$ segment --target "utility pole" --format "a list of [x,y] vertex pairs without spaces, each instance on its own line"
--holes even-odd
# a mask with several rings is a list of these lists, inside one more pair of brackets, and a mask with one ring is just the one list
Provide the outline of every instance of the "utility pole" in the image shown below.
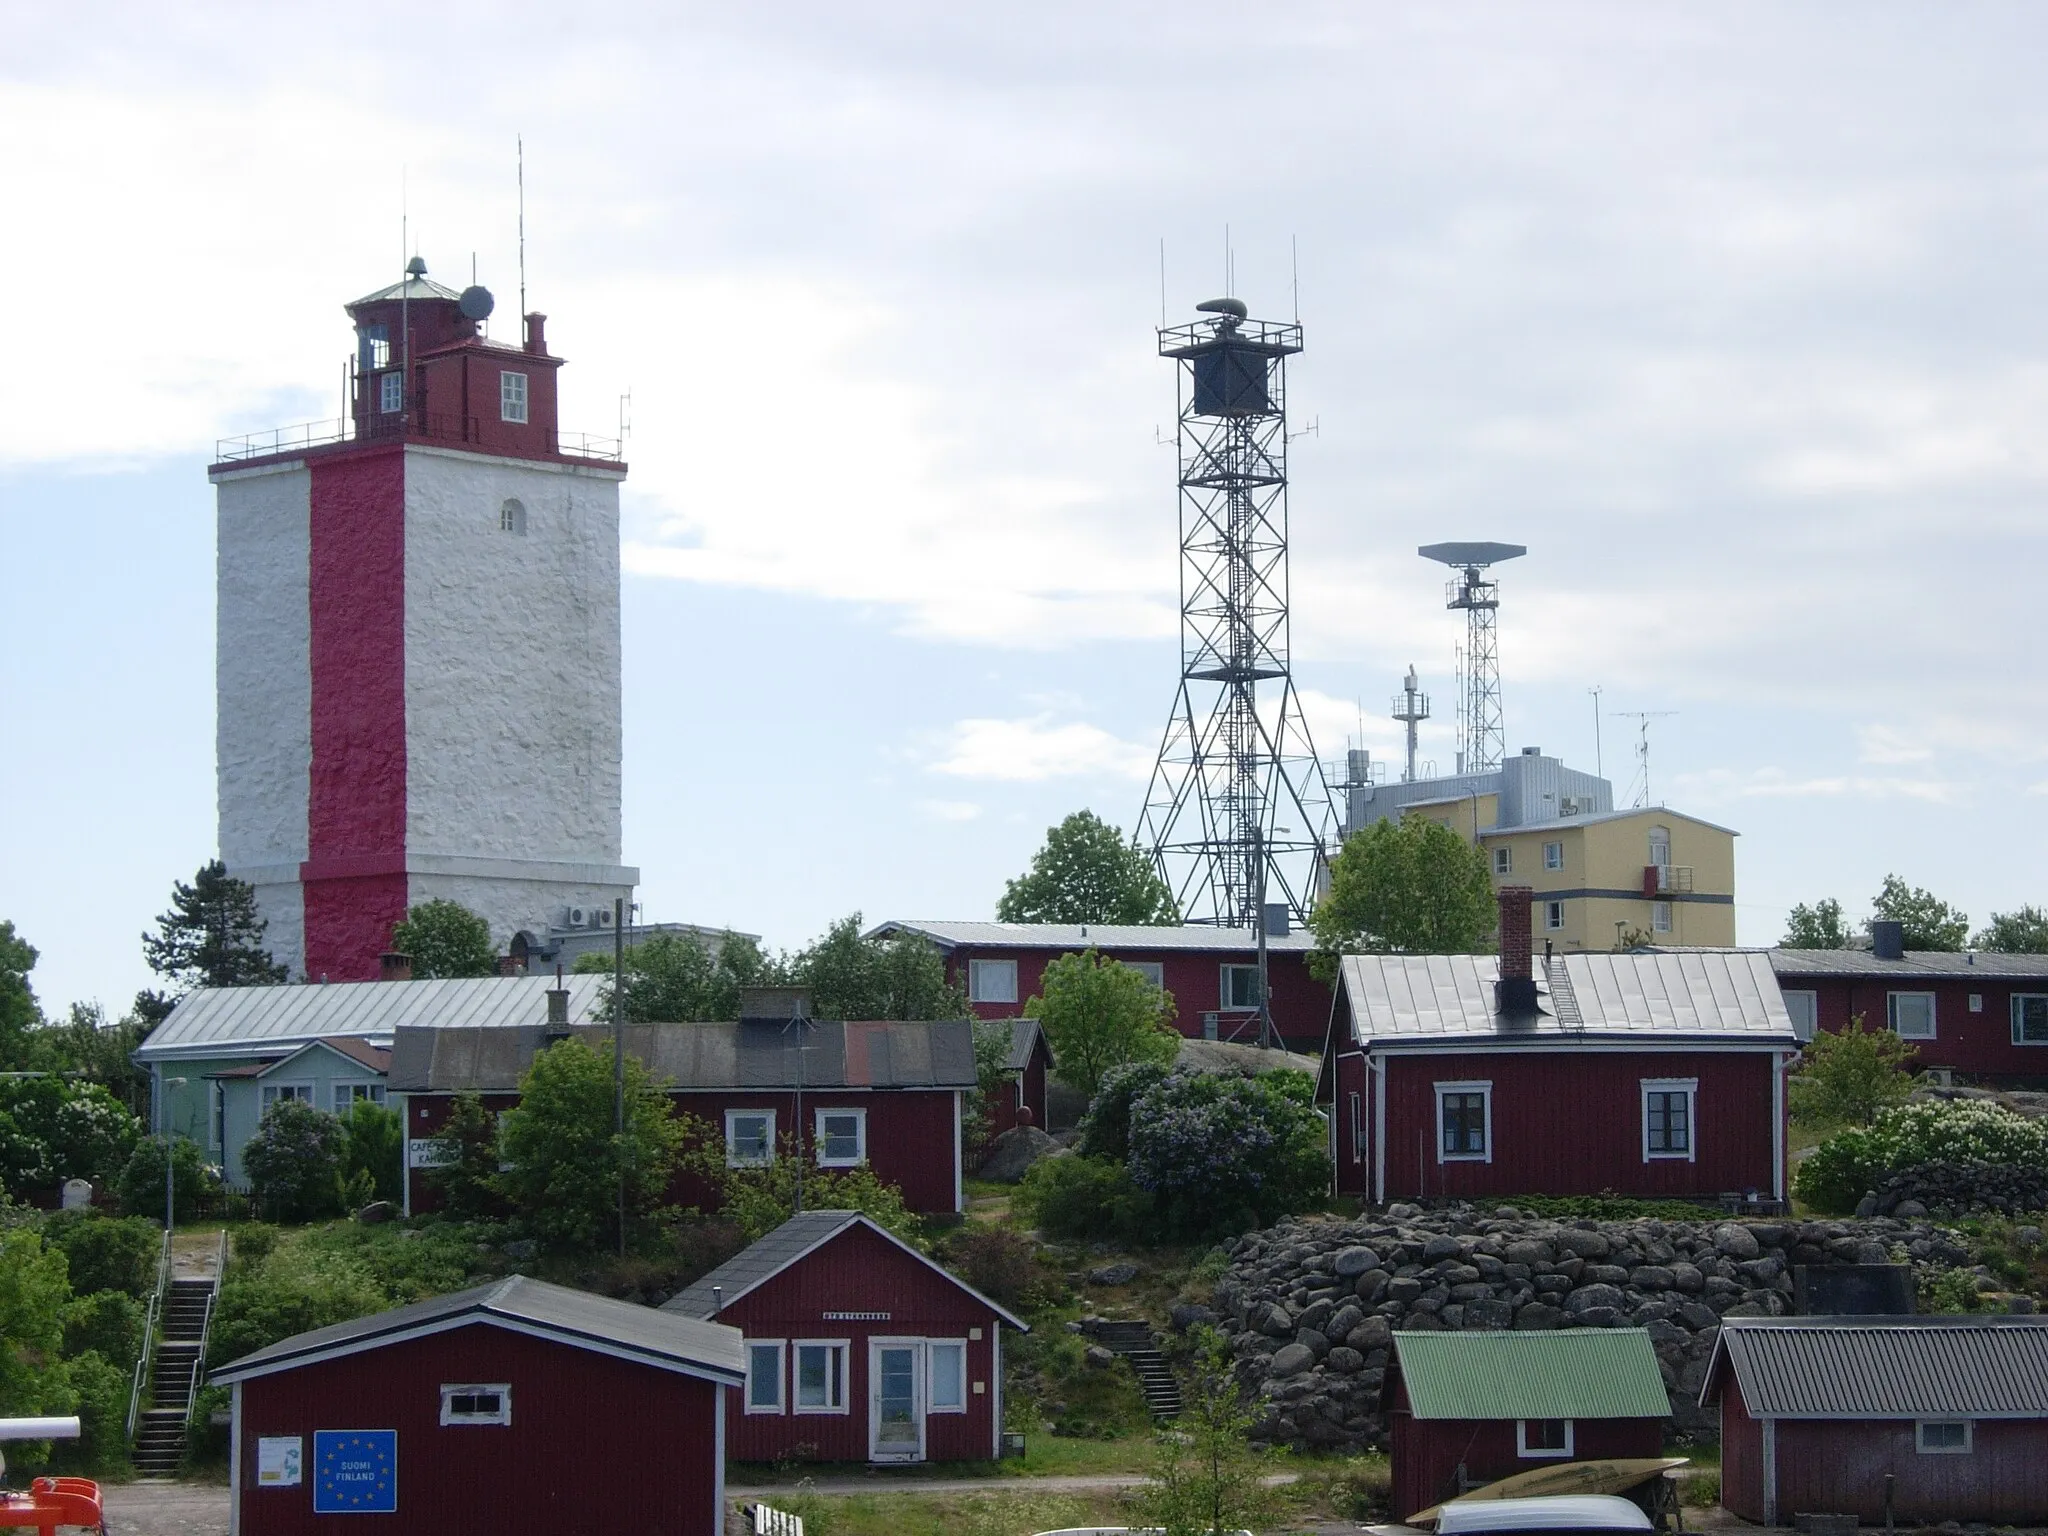
[[625,994],[624,962],[627,904],[622,896],[614,900],[614,930],[615,938],[613,1008],[614,1042],[615,1132],[618,1162],[618,1253],[622,1259],[626,1252],[627,1197],[629,1151],[626,1137],[624,1048]]
[[1600,718],[1600,701],[1603,690],[1601,686],[1596,685],[1588,690],[1593,702],[1593,713],[1596,742],[1596,776],[1604,779],[1604,762],[1602,752]]

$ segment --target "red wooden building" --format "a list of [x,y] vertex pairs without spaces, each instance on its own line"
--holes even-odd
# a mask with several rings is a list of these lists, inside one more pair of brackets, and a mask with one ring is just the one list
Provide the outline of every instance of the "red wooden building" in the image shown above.
[[[737,1023],[627,1024],[624,1047],[667,1089],[679,1112],[700,1118],[723,1140],[729,1166],[746,1166],[798,1154],[824,1169],[869,1166],[880,1180],[898,1186],[911,1209],[928,1214],[962,1210],[961,1099],[976,1083],[970,1022],[852,1022],[749,1019]],[[406,1203],[409,1213],[439,1206],[432,1168],[445,1155],[438,1139],[457,1094],[477,1093],[494,1112],[515,1106],[519,1082],[536,1054],[554,1039],[577,1037],[604,1054],[612,1050],[612,1031],[604,1026],[396,1029],[388,1089],[402,1107],[407,1140]],[[685,1179],[676,1190],[680,1201],[708,1209],[715,1192]]]
[[1814,1029],[1841,1031],[1857,1016],[1869,1027],[1890,1028],[1917,1048],[1920,1067],[1946,1070],[2015,1087],[2048,1085],[2048,955],[1904,951],[1887,924],[1877,923],[1873,950],[1776,950],[1771,962],[1801,1038],[1811,1038]]
[[[1178,1029],[1187,1037],[1257,1042],[1258,940],[1254,931],[1194,925],[1170,926],[929,921],[890,921],[874,933],[912,932],[928,939],[945,953],[950,976],[966,991],[977,1019],[1015,1018],[1038,991],[1045,966],[1063,955],[1092,949],[1134,966],[1174,997]],[[1289,1049],[1314,1053],[1325,1036],[1330,1011],[1331,989],[1308,974],[1306,958],[1316,945],[1310,934],[1282,932],[1267,937],[1272,1020]]]
[[732,1328],[517,1277],[289,1338],[212,1373],[212,1382],[232,1385],[232,1530],[239,1536],[291,1536],[364,1526],[363,1515],[394,1517],[370,1529],[531,1534],[614,1528],[675,1536],[722,1536],[728,1393],[745,1379],[740,1334]]
[[1010,1020],[1010,1045],[1005,1067],[1006,1091],[994,1097],[988,1108],[991,1137],[1024,1124],[1032,1124],[1044,1129],[1047,1124],[1047,1080],[1055,1065],[1045,1035],[1036,1020],[1021,1017]]
[[1401,1520],[1480,1484],[1559,1462],[1658,1456],[1670,1410],[1657,1359],[1645,1329],[1618,1328],[1531,1332],[1397,1332],[1380,1400],[1390,1442],[1392,1505]]
[[992,1459],[1000,1455],[1003,1417],[1001,1329],[1029,1330],[1026,1324],[857,1212],[822,1210],[801,1212],[665,1304],[663,1311],[735,1325],[745,1334],[747,1379],[726,1447],[734,1460],[769,1461],[796,1454],[831,1462],[912,1462]]
[[1614,1193],[1642,1197],[1716,1197],[1733,1192],[1773,1201],[1785,1199],[1784,1073],[1799,1047],[1765,953],[1730,951],[1531,956],[1528,887],[1501,890],[1502,955],[1345,956],[1317,1093],[1329,1107],[1336,1189],[1381,1204],[1391,1200]]
[[1702,1388],[1702,1405],[1720,1404],[1722,1431],[1722,1505],[1735,1515],[1766,1525],[1789,1524],[1796,1513],[1856,1514],[1862,1521],[1931,1526],[1948,1520],[2028,1527],[2048,1524],[2048,1318],[1945,1316],[1865,1318],[1729,1318],[1721,1328]]

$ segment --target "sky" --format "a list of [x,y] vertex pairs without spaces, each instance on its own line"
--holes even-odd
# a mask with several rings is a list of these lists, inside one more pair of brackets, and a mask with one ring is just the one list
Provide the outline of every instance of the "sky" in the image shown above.
[[984,918],[1053,822],[1081,806],[1132,827],[1178,676],[1171,374],[1151,330],[1174,320],[1230,285],[1258,316],[1301,319],[1291,497],[1294,669],[1321,756],[1397,746],[1387,704],[1411,662],[1438,705],[1421,752],[1447,770],[1456,621],[1419,543],[1497,538],[1530,548],[1499,574],[1506,735],[1632,785],[1633,711],[1653,711],[1650,798],[1737,829],[1739,939],[1772,942],[1793,903],[1835,895],[1856,915],[1894,870],[1973,916],[2047,900],[2048,688],[2036,614],[2048,475],[2048,101],[2038,89],[2048,12],[2029,4],[1034,4],[533,5],[61,7],[0,0],[0,160],[12,233],[0,246],[15,369],[0,397],[1,910],[38,949],[43,1003],[124,1002],[148,979],[137,937],[214,847],[211,489],[216,439],[338,414],[349,299],[392,280],[410,241],[440,279],[491,285],[509,315],[520,283],[514,145],[525,140],[526,294],[565,357],[563,426],[614,435],[630,393],[624,560],[626,844],[646,917],[732,926],[793,947],[839,916]]

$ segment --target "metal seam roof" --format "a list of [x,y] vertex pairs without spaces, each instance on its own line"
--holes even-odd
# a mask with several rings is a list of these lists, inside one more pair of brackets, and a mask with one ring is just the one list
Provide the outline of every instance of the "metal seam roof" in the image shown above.
[[1769,952],[1774,969],[1785,981],[1798,976],[1882,977],[1910,980],[1934,978],[1963,979],[1974,977],[2048,982],[2048,955],[1981,952],[1943,952],[1909,951],[1899,960],[1882,960],[1867,950],[1810,950],[1779,948]]
[[[1256,930],[1195,925],[1132,925],[890,920],[870,930],[869,937],[903,931],[919,934],[946,948],[970,947],[1080,950],[1176,950],[1256,953]],[[1270,952],[1308,952],[1317,946],[1312,934],[1299,932],[1267,939]]]
[[[328,1037],[391,1038],[397,1028],[410,1025],[504,1027],[544,1023],[546,1016],[545,994],[556,986],[553,977],[528,976],[198,989],[186,996],[134,1054],[142,1062],[176,1056],[230,1055],[298,1046]],[[564,978],[572,1022],[595,1021],[604,976],[583,975]]]
[[1728,1319],[1718,1337],[1702,1396],[1714,1390],[1726,1367],[1734,1370],[1750,1413],[1762,1417],[1833,1419],[1970,1418],[2048,1418],[2048,1317],[1981,1318],[1968,1316],[1858,1319]]
[[1670,1413],[1669,1401],[1647,1331],[1636,1327],[1535,1332],[1395,1332],[1394,1345],[1410,1406],[1416,1418],[1453,1420],[1663,1418]]

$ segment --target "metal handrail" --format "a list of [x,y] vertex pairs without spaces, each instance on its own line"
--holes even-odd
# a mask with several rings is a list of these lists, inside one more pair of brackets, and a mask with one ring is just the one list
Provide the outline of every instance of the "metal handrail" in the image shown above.
[[[312,421],[217,440],[215,463],[229,463],[284,455],[349,442],[412,438],[461,443],[481,443],[481,418],[454,413],[418,411]],[[555,431],[549,435],[548,451],[559,456],[620,463],[624,445],[616,438],[584,433]]]
[[210,1339],[210,1332],[224,1278],[228,1254],[228,1234],[223,1226],[219,1239],[212,1285],[207,1300],[198,1347],[188,1381],[188,1389],[184,1412],[184,1421],[189,1425],[196,1401],[196,1396]]
[[168,1227],[163,1235],[157,1276],[146,1317],[140,1355],[134,1369],[126,1428],[127,1440],[133,1441],[143,1385],[152,1354],[152,1340],[162,1306],[170,1268],[172,1235]]

